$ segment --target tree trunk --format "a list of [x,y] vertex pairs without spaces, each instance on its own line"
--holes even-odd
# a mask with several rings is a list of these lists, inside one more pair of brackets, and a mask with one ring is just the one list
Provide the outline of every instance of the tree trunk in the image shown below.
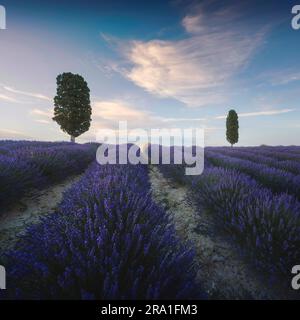
[[70,141],[73,143],[75,143],[75,137],[71,135],[70,137]]

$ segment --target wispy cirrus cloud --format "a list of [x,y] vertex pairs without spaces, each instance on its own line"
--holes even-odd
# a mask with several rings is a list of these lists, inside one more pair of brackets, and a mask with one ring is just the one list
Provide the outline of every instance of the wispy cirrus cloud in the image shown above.
[[1,100],[8,102],[15,103],[19,103],[21,102],[13,97],[9,96],[8,96],[4,94],[0,94],[0,100]]
[[[238,113],[238,116],[241,117],[247,117],[264,116],[270,116],[274,115],[283,114],[295,111],[294,109],[290,109],[286,108],[288,109],[282,109],[263,111],[254,112],[244,113]],[[223,115],[221,116],[217,116],[216,119],[226,119],[227,115]]]
[[[53,114],[53,110],[49,109],[42,109],[36,108],[29,111],[30,115],[33,116],[33,120],[36,122],[42,124],[46,124],[48,125],[54,122],[52,120]],[[36,118],[37,117],[39,118]]]
[[182,25],[187,32],[193,34],[197,34],[205,31],[206,30],[204,26],[203,25],[203,21],[205,18],[204,14],[200,11],[195,15],[187,15],[183,18],[182,23]]
[[148,112],[139,110],[121,101],[117,100],[113,100],[109,101],[97,101],[93,103],[93,115],[101,118],[107,120],[125,120],[130,121],[132,120],[137,121],[141,121],[146,119],[144,118],[150,114]]
[[43,116],[48,118],[52,118],[53,116],[53,110],[49,109],[40,109],[36,108],[31,110],[30,109],[30,114],[32,115]]
[[[180,130],[184,128],[193,128],[192,121],[204,122],[208,119],[202,118],[172,118],[161,116],[149,111],[138,108],[127,101],[119,100],[96,100],[92,102],[93,111],[91,127],[88,134],[86,134],[82,137],[83,141],[99,139],[99,130],[101,130],[101,138],[104,131],[106,137],[115,134],[125,137],[125,132],[118,131],[119,121],[126,121],[129,132],[130,139],[134,139],[136,135],[139,135],[141,129],[147,132],[151,129],[165,129]],[[210,128],[203,124],[203,128],[208,132],[216,128]],[[179,122],[183,122],[183,125],[179,124]]]
[[29,139],[33,137],[28,136],[26,133],[19,131],[11,129],[0,128],[0,138],[3,139]]
[[266,28],[259,28],[249,36],[248,29],[235,25],[234,20],[237,14],[242,14],[238,12],[233,14],[231,10],[219,9],[215,12],[210,11],[206,12],[206,6],[199,6],[194,14],[186,15],[181,22],[187,34],[185,38],[178,40],[162,40],[156,39],[149,41],[131,41],[118,46],[126,60],[125,66],[113,67],[138,86],[157,96],[174,98],[191,107],[224,103],[228,96],[227,86],[230,79],[238,72],[245,67],[264,39],[266,32]]
[[8,86],[3,86],[4,89],[9,92],[14,94],[21,95],[34,98],[44,100],[53,102],[52,101],[52,99],[47,96],[43,95],[44,94],[30,92],[19,90],[16,89]]
[[162,122],[186,122],[201,121],[205,121],[208,119],[204,118],[161,118]]
[[95,101],[93,104],[93,118],[97,121],[104,121],[108,124],[116,123],[118,121],[128,121],[128,124],[134,127],[139,127],[143,126],[148,127],[155,126],[160,127],[167,124],[182,122],[207,121],[207,118],[172,118],[164,117],[156,115],[151,112],[147,110],[142,110],[135,107],[123,101],[119,100],[110,100],[106,101]]
[[43,119],[37,119],[34,121],[42,124],[50,124],[51,122],[47,120]]
[[277,70],[269,72],[266,72],[258,77],[261,79],[266,83],[266,82],[274,86],[280,85],[284,85],[288,84],[292,82],[300,81],[300,72],[293,69],[287,69],[283,70]]

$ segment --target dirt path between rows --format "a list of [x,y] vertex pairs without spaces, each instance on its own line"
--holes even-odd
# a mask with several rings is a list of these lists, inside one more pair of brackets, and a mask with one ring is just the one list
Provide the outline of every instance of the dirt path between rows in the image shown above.
[[266,284],[263,284],[258,274],[255,273],[239,255],[236,248],[219,233],[211,216],[205,213],[205,211],[199,213],[199,208],[188,199],[188,189],[186,186],[178,185],[164,178],[156,167],[150,167],[149,174],[152,187],[152,193],[155,201],[164,206],[166,210],[170,213],[175,225],[176,230],[181,238],[192,243],[196,250],[196,262],[199,269],[197,276],[199,283],[206,291],[211,299],[279,299],[268,289]]
[[40,217],[53,212],[62,199],[64,191],[68,189],[71,185],[80,179],[81,175],[77,175],[68,178],[57,184],[51,186],[41,191],[37,190],[32,191],[29,195],[23,198],[12,208],[1,214],[0,219],[0,257],[3,252],[13,247],[17,240],[19,235],[23,233],[30,224],[37,223]]

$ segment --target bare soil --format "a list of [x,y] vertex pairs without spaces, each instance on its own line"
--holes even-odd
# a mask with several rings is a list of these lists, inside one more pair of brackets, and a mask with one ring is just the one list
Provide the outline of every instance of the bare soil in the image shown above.
[[40,217],[53,212],[61,201],[65,190],[67,189],[81,177],[81,175],[77,175],[68,178],[59,183],[42,190],[34,190],[30,192],[30,194],[20,200],[12,207],[0,215],[0,258],[2,253],[8,249],[12,248],[18,239],[18,236],[24,232],[28,226],[39,221]]
[[286,299],[285,293],[274,292],[274,288],[265,282],[261,274],[257,273],[254,269],[240,254],[236,247],[218,230],[212,216],[197,206],[190,199],[189,194],[189,190],[186,186],[177,184],[170,180],[165,178],[156,167],[151,167],[149,173],[152,186],[152,193],[155,201],[163,206],[171,216],[174,222],[176,230],[183,241],[190,242],[194,247],[196,251],[196,263],[198,267],[197,281],[206,291],[210,299]]

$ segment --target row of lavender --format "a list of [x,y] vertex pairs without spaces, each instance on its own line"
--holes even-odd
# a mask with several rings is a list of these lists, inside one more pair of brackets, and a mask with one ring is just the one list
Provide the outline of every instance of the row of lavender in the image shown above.
[[8,205],[12,203],[17,199],[24,195],[30,190],[34,188],[42,188],[52,183],[63,179],[70,175],[80,173],[95,159],[96,144],[88,144],[82,145],[66,143],[32,142],[20,141],[22,142],[6,141],[0,142],[0,209],[4,209]]
[[236,158],[248,160],[257,163],[262,164],[287,172],[291,173],[295,175],[300,175],[300,154],[292,153],[291,150],[285,151],[279,151],[282,150],[287,150],[285,149],[275,149],[255,148],[247,148],[243,147],[237,148],[223,148],[225,147],[216,149],[212,148],[208,148],[207,150],[216,151],[221,154]]
[[[215,148],[206,150],[205,157],[208,162],[216,166],[238,170],[250,176],[267,188],[276,193],[287,193],[294,196],[298,199],[300,199],[300,175],[290,172],[289,166],[285,166],[285,161],[281,161],[276,158],[267,163],[261,154],[243,152],[243,151],[232,151],[227,148]],[[293,168],[299,167],[300,163],[294,162]]]
[[17,140],[1,140],[0,143],[0,154],[6,154],[11,152],[12,150],[21,149],[32,147],[46,147],[61,146],[65,146],[73,144],[75,145],[75,143],[63,142],[65,141],[57,142],[51,142],[37,141]]
[[[237,147],[233,149],[241,150],[245,150],[249,152],[256,153],[260,153],[258,154],[270,156],[279,160],[294,160],[299,161],[300,159],[300,148],[299,146],[279,147],[272,147],[263,146],[259,147]],[[225,147],[225,149],[230,149],[226,147]]]
[[[299,193],[300,183],[299,176],[293,174],[287,170],[280,170],[261,163],[259,159],[262,155],[257,155],[253,161],[237,158],[237,154],[243,157],[246,150],[229,150],[229,148],[215,148],[205,150],[205,169],[203,175],[193,178],[185,176],[182,166],[161,166],[162,172],[172,178],[172,170],[178,182],[184,182],[191,186],[193,197],[203,209],[210,211],[216,219],[217,223],[236,239],[245,254],[251,257],[256,266],[272,275],[289,275],[292,266],[300,262],[300,212]],[[273,149],[276,154],[281,152]]]
[[94,163],[86,172],[80,181],[72,186],[65,194],[57,212],[43,218],[40,224],[31,226],[18,243],[17,247],[7,255],[8,287],[5,298],[48,299],[156,299],[199,298],[204,296],[195,284],[195,267],[193,263],[193,251],[177,239],[174,228],[165,212],[152,201],[147,167],[140,165],[136,166],[100,165]]

